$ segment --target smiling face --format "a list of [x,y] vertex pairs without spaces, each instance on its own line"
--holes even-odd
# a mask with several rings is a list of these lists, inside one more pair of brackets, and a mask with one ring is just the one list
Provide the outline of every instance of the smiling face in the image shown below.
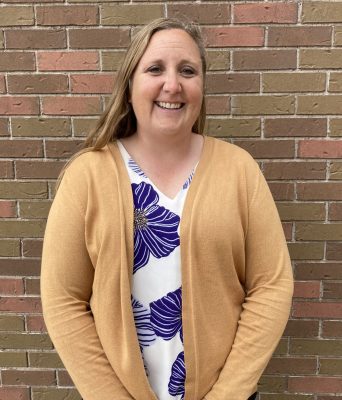
[[137,134],[174,134],[178,133],[183,134],[191,133],[194,124],[199,115],[203,98],[203,81],[202,64],[198,47],[189,34],[180,29],[170,29],[156,32],[152,37],[142,57],[139,62],[133,75],[131,89],[131,102],[137,121]]

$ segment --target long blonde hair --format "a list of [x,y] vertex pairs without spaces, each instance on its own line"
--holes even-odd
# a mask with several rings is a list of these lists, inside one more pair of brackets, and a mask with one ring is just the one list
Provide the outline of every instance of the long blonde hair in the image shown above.
[[68,166],[75,158],[84,153],[90,151],[97,151],[103,148],[107,144],[117,139],[129,136],[135,133],[136,129],[136,118],[129,100],[129,83],[131,78],[153,35],[160,30],[179,29],[183,30],[190,35],[197,45],[199,50],[202,64],[203,80],[203,96],[202,103],[199,115],[193,126],[193,132],[203,134],[206,115],[205,99],[204,94],[206,67],[206,63],[205,50],[199,27],[192,23],[186,23],[177,19],[169,18],[159,18],[146,25],[136,34],[127,50],[124,60],[118,72],[114,85],[114,89],[109,102],[105,110],[100,117],[95,126],[89,133],[85,141],[82,149],[73,155],[63,167],[58,177],[56,184],[56,192],[58,188],[65,171]]

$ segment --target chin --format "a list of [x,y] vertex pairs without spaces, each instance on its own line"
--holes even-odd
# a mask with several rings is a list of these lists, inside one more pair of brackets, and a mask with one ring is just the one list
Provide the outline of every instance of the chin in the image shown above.
[[159,132],[166,134],[172,136],[170,135],[182,134],[188,131],[188,129],[180,127],[181,128],[176,127],[178,128],[168,126],[164,126],[159,128]]

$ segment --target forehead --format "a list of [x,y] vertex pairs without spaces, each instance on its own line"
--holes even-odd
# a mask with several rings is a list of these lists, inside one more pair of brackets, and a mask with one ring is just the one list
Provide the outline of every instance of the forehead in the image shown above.
[[169,56],[178,55],[184,58],[189,58],[195,62],[201,62],[201,59],[199,49],[196,43],[192,37],[185,31],[180,29],[170,29],[166,30],[162,30],[155,33],[152,37],[142,57],[141,62],[149,58],[164,55],[171,55]]

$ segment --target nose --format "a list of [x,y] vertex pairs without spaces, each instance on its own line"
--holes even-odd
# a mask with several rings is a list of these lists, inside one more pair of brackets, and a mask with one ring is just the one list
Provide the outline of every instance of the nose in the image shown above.
[[164,91],[168,92],[169,93],[177,93],[181,91],[181,86],[178,74],[175,72],[169,72],[165,74],[165,79],[163,87]]

